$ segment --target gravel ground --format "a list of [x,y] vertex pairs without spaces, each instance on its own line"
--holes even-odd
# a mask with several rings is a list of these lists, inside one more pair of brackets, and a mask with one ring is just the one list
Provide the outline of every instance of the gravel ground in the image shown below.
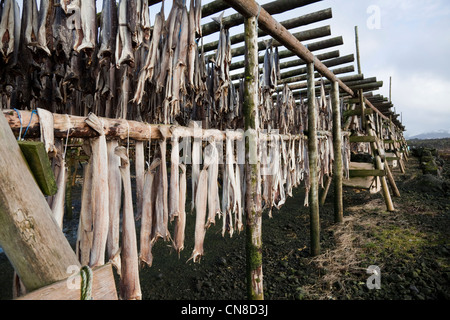
[[[366,190],[344,189],[344,224],[337,226],[333,223],[333,190],[331,185],[326,204],[320,209],[321,221],[321,255],[312,258],[309,253],[309,210],[303,206],[304,188],[297,188],[280,211],[274,210],[272,219],[265,211],[263,218],[263,266],[265,299],[272,300],[437,300],[450,298],[450,190],[448,166],[444,166],[442,177],[423,176],[417,158],[411,157],[407,163],[406,174],[401,174],[398,168],[393,170],[402,198],[393,198],[396,211],[392,213],[386,212],[382,194],[371,195]],[[195,214],[189,214],[187,220],[185,250],[178,256],[168,242],[158,241],[153,250],[153,267],[143,267],[140,272],[143,300],[246,300],[245,279],[245,233],[221,236],[221,219],[207,231],[204,249],[205,255],[198,264],[188,260],[193,248]],[[4,253],[0,253],[0,299],[11,299],[13,270]],[[64,222],[66,235],[72,244],[76,235],[78,203],[74,200],[74,219]],[[380,289],[369,290],[366,283],[371,274],[366,273],[369,266],[378,266],[380,273]],[[74,189],[75,200],[80,190]]]

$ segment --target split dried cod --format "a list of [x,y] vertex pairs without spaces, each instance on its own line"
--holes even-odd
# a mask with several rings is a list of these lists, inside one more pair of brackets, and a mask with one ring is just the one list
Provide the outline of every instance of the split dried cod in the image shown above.
[[121,159],[120,171],[122,178],[124,194],[123,208],[122,237],[121,264],[120,291],[120,298],[124,300],[141,300],[142,296],[139,278],[139,273],[137,243],[136,237],[135,222],[133,211],[132,192],[131,187],[130,166],[126,147],[116,147],[115,152]]
[[89,266],[94,267],[105,264],[105,254],[106,244],[109,226],[109,198],[108,175],[108,155],[107,151],[106,138],[104,134],[103,123],[97,116],[91,113],[85,121],[88,125],[98,133],[99,137],[91,139],[92,159],[92,198],[93,230],[94,234],[90,259]]

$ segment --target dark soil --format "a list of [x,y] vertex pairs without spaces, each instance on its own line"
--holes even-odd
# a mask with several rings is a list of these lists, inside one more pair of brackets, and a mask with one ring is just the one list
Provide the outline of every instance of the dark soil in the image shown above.
[[[325,299],[348,300],[434,300],[450,298],[450,191],[445,187],[449,180],[450,166],[446,163],[441,177],[424,176],[420,170],[418,159],[411,157],[406,164],[406,173],[402,174],[397,166],[393,171],[402,198],[393,198],[396,212],[388,213],[381,194],[369,194],[367,190],[344,189],[345,222],[338,226],[333,223],[333,186],[331,186],[326,203],[320,210],[321,220],[321,256],[311,257],[309,253],[309,209],[303,206],[304,196],[303,187],[297,189],[280,211],[273,210],[273,218],[269,218],[266,211],[263,216],[263,267],[265,300],[321,300]],[[188,214],[185,248],[178,257],[168,242],[158,241],[153,250],[153,267],[143,267],[140,272],[143,299],[150,300],[188,299],[193,300],[242,300],[246,299],[245,270],[245,233],[221,236],[221,219],[207,231],[204,249],[205,254],[200,263],[188,262],[193,246],[195,214]],[[11,299],[13,269],[3,252],[0,256],[0,299]],[[379,266],[381,274],[381,289],[368,289],[366,282],[371,275],[366,272],[370,265]],[[74,205],[74,219],[64,222],[66,234],[71,243],[76,236],[79,203]],[[79,187],[73,191],[75,200]]]

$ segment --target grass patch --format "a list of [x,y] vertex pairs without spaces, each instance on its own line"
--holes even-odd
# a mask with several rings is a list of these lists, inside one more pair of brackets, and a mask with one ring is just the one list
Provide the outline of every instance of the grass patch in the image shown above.
[[403,228],[396,225],[391,226],[377,227],[374,233],[373,231],[373,236],[369,241],[364,244],[363,249],[367,256],[373,258],[378,258],[378,259],[387,257],[407,259],[413,259],[416,255],[420,254],[427,242],[425,234],[416,230],[414,227]]

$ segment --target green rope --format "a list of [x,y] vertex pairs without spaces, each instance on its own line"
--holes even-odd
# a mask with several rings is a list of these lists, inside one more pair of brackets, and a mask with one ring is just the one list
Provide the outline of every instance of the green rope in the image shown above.
[[80,300],[92,300],[92,284],[93,274],[91,268],[88,266],[83,266],[80,271],[81,279],[81,295]]

